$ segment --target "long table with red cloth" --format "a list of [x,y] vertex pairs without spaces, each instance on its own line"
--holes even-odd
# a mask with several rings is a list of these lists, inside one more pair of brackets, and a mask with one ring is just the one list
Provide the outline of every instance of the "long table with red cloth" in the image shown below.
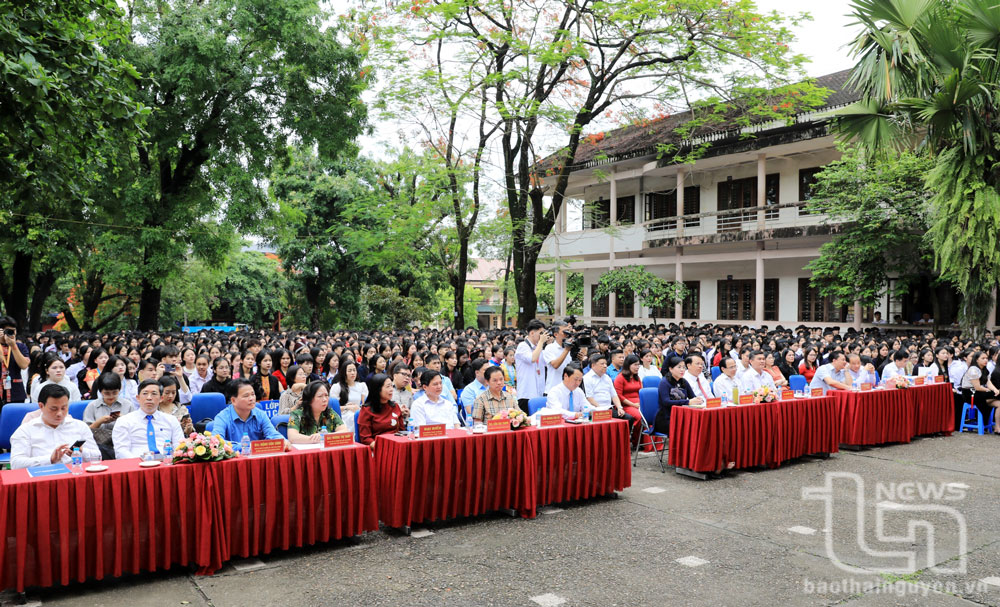
[[406,527],[425,521],[443,520],[501,510],[514,510],[527,519],[536,516],[538,507],[546,504],[607,494],[623,489],[631,484],[630,450],[627,423],[619,420],[575,425],[566,423],[550,427],[472,435],[460,430],[449,430],[444,437],[416,439],[387,435],[378,436],[375,452],[380,520],[390,527]]
[[4,548],[0,553],[0,574],[3,588],[21,591],[30,586],[44,587],[165,569],[175,565],[196,566],[201,574],[213,573],[232,556],[246,556],[343,537],[377,529],[372,462],[366,446],[356,446],[238,459],[209,464],[180,464],[141,468],[137,459],[103,462],[109,469],[103,472],[31,478],[25,469],[0,472],[0,525],[6,533]]
[[879,389],[868,391],[832,391],[838,405],[841,431],[840,442],[846,445],[875,445],[887,443],[907,443],[916,436],[938,433],[951,433],[954,429],[954,398],[951,384],[946,382],[900,389]]
[[766,403],[701,409],[677,405],[671,409],[668,461],[671,466],[700,473],[717,472],[725,468],[746,468],[760,466],[777,467],[784,461],[805,455],[838,452],[839,430],[836,400],[831,396],[812,398],[802,398]]

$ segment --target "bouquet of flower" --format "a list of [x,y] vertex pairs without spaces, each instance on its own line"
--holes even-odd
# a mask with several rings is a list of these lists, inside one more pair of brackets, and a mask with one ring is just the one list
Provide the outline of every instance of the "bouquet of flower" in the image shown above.
[[213,462],[233,458],[237,455],[232,446],[231,442],[225,440],[219,435],[207,431],[203,434],[193,433],[176,446],[173,459],[174,463]]
[[775,402],[778,398],[778,392],[765,385],[753,391],[753,401],[755,404]]
[[905,389],[909,387],[909,381],[905,376],[901,375],[896,375],[886,381],[887,387],[898,389]]
[[512,430],[516,430],[530,426],[530,417],[520,409],[512,408],[503,410],[493,416],[492,420],[497,420],[504,419],[509,420],[510,426]]

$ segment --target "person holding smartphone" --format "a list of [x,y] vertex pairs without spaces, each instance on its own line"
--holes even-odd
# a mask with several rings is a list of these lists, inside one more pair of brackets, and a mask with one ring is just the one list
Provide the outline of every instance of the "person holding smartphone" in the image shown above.
[[101,396],[90,402],[85,409],[83,415],[83,421],[89,425],[104,459],[115,459],[115,454],[112,439],[112,435],[115,424],[120,415],[130,412],[134,408],[128,398],[121,398],[121,378],[115,373],[111,371],[105,371],[95,380],[94,389]]
[[17,340],[17,325],[15,320],[8,316],[2,316],[0,320],[0,329],[3,333],[0,343],[0,408],[4,404],[12,402],[22,403],[28,400],[21,371],[29,366],[29,352],[26,346]]
[[49,384],[42,387],[39,393],[39,416],[21,425],[11,436],[11,468],[16,469],[62,463],[70,464],[73,447],[78,445],[84,458],[94,460],[99,458],[101,453],[88,426],[85,422],[72,418],[69,414],[69,391],[61,385]]

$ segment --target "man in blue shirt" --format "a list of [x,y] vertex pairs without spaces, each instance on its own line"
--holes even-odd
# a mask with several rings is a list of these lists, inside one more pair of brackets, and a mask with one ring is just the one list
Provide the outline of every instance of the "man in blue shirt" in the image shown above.
[[[240,378],[232,381],[227,394],[231,404],[220,412],[214,419],[212,431],[238,446],[245,433],[253,441],[267,439],[283,439],[282,435],[276,430],[266,415],[260,410],[255,407],[256,399],[253,387],[247,379]],[[290,443],[285,439],[285,451],[289,451],[291,447]]]
[[613,382],[617,376],[621,371],[625,356],[623,350],[615,348],[617,349],[612,350],[610,354],[610,363],[606,371],[607,374],[611,380]]
[[467,413],[471,413],[473,409],[473,405],[477,396],[488,389],[484,377],[484,373],[487,361],[481,358],[477,358],[470,363],[470,367],[474,373],[475,379],[463,388],[460,398],[462,407]]

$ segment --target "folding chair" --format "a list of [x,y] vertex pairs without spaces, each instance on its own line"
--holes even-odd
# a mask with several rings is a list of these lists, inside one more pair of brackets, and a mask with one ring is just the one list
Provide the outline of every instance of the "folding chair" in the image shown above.
[[[642,428],[633,457],[633,466],[637,465],[638,454],[644,443],[645,438],[657,453],[661,472],[665,472],[663,461],[663,454],[666,450],[668,435],[654,431],[655,416],[659,408],[658,397],[658,389],[652,388],[642,388],[639,392],[640,419]],[[659,439],[659,449],[656,443]]]

